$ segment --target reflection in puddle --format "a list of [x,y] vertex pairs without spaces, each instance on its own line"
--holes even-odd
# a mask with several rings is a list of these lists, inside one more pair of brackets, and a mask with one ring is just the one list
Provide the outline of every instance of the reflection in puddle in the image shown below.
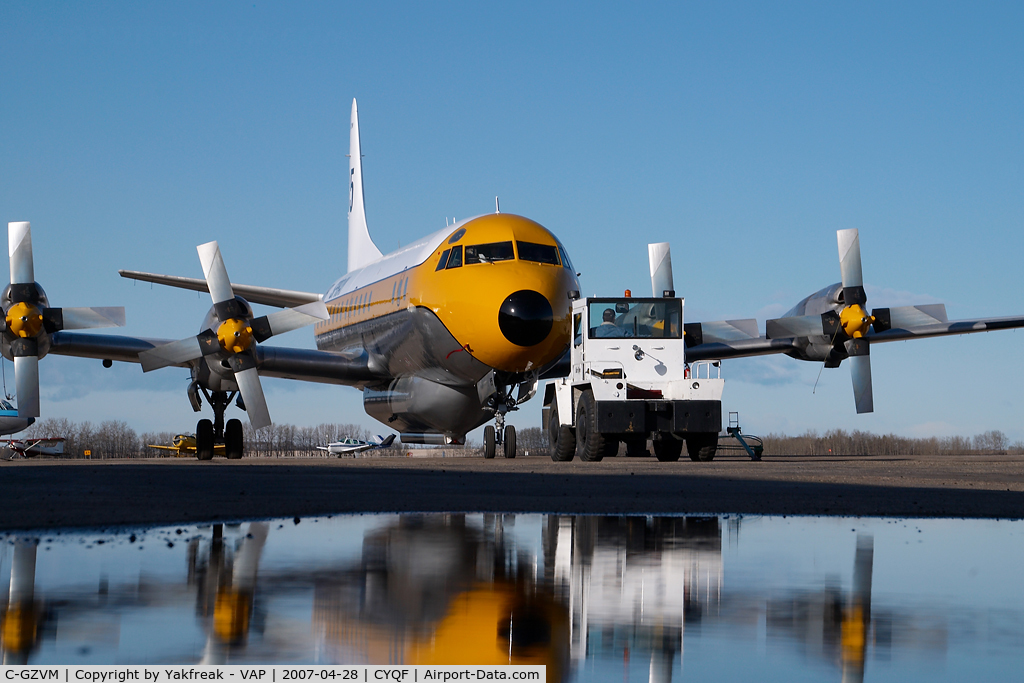
[[1001,680],[1024,664],[1024,589],[1016,574],[1024,558],[1020,522],[815,518],[451,515],[372,515],[190,527],[8,535],[0,552],[0,578],[9,589],[0,599],[0,642],[4,663],[194,663],[545,664],[550,680],[746,680],[784,677],[788,680]]

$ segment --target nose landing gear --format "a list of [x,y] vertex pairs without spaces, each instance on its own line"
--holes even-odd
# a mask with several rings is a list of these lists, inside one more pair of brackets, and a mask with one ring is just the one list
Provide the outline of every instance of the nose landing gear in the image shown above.
[[[244,441],[241,421],[237,419],[229,419],[225,425],[224,412],[238,393],[221,391],[208,392],[205,388],[199,387],[214,412],[214,420],[204,419],[198,421],[196,429],[196,456],[198,460],[211,460],[219,445],[228,459],[241,459],[244,454]],[[245,409],[239,395],[237,403],[238,407]],[[198,401],[193,399],[193,407],[198,412]]]
[[487,425],[484,430],[484,459],[494,459],[498,445],[502,447],[503,454],[506,459],[516,458],[516,431],[513,425],[504,425],[504,412],[498,412],[495,416],[495,426]]

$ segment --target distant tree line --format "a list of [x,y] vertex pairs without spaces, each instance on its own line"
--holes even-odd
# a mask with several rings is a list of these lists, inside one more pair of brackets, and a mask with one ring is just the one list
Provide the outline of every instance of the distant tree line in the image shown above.
[[1024,442],[1018,441],[1011,444],[1004,432],[993,430],[970,437],[961,436],[912,438],[894,435],[880,435],[857,430],[850,432],[838,429],[819,434],[815,431],[809,431],[799,437],[773,433],[762,437],[766,455],[837,455],[841,456],[862,455],[901,456],[925,455],[1024,454]]
[[[998,454],[1024,454],[1024,442],[1018,441],[1011,444],[1003,431],[993,430],[970,437],[945,437],[915,438],[836,429],[820,434],[811,430],[798,437],[772,433],[762,438],[766,455],[827,455],[848,456],[871,455],[892,456]],[[90,422],[77,423],[64,418],[45,418],[12,438],[24,439],[58,437],[65,439],[64,458],[83,458],[88,450],[91,458],[126,458],[174,456],[173,452],[147,448],[148,444],[171,445],[176,432],[146,432],[138,435],[125,421],[110,420],[94,425]],[[247,455],[266,457],[298,457],[325,456],[316,447],[346,437],[369,441],[372,435],[368,429],[353,424],[325,423],[309,427],[276,424],[254,431],[247,421],[242,420]],[[549,452],[547,434],[538,427],[517,430],[517,453],[546,456]],[[381,455],[392,452],[397,456],[416,446],[404,445],[400,448],[381,451]]]

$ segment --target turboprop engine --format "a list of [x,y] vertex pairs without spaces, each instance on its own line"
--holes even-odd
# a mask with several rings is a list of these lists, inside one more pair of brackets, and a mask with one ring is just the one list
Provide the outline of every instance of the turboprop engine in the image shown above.
[[892,329],[947,321],[945,305],[937,304],[874,309],[869,313],[865,307],[867,298],[863,285],[859,232],[855,229],[839,230],[837,236],[842,282],[831,285],[807,297],[781,318],[766,321],[766,336],[770,339],[792,338],[797,349],[786,354],[798,359],[821,362],[827,367],[838,367],[843,360],[850,359],[857,413],[873,412],[869,332],[880,333]]

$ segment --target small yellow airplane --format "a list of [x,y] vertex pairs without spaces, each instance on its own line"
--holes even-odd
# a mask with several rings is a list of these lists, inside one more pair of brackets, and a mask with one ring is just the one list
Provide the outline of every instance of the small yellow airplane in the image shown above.
[[[164,445],[148,444],[146,447],[156,449],[174,451],[177,457],[194,456],[196,452],[196,438],[194,434],[178,434],[173,437],[172,441],[172,445]],[[225,451],[225,444],[216,444],[213,452],[217,455],[224,455]]]

